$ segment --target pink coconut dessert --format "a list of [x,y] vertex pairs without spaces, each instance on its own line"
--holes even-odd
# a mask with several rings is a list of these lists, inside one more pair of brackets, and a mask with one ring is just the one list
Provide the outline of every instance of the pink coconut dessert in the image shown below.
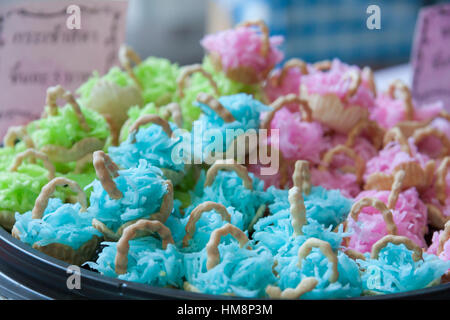
[[441,118],[442,117],[437,117],[431,121],[430,126],[444,133],[449,140],[450,138],[450,123],[449,119]]
[[[361,187],[362,177],[364,170],[364,161],[354,150],[343,145],[338,145],[326,152],[318,168],[311,168],[311,181],[313,185],[319,185],[328,190],[339,189],[342,195],[348,198],[353,198],[361,192]],[[345,156],[345,158],[336,158],[339,156]]]
[[[365,137],[361,136],[360,137],[356,137],[354,142],[351,148],[366,162],[378,155],[378,151],[371,141]],[[341,134],[337,133],[328,137],[329,142],[331,147],[334,147],[338,145],[346,145],[348,141],[348,136]],[[336,165],[341,167],[345,165],[350,165],[351,159],[341,154],[336,156],[334,160]]]
[[[259,148],[265,148],[259,152],[270,157],[271,162],[262,164],[258,156],[257,163],[248,163],[247,166],[248,171],[254,174],[258,178],[264,182],[264,190],[272,186],[281,189],[287,188],[291,186],[291,180],[290,178],[293,174],[295,161],[286,160],[283,154],[279,149],[275,147],[280,145],[278,137],[272,137],[270,136],[265,139],[261,137]],[[267,174],[268,171],[263,171],[271,168],[274,168],[273,172],[268,172],[272,174]],[[277,161],[277,165],[272,164],[273,161]]]
[[404,189],[415,187],[422,189],[427,188],[431,183],[433,173],[435,166],[435,162],[426,155],[419,153],[413,138],[406,139],[398,128],[392,128],[385,136],[385,147],[380,151],[378,155],[367,162],[364,175],[365,189],[389,190],[393,182],[394,175],[398,170],[406,170],[406,178],[403,184]]
[[321,170],[317,169],[311,169],[311,181],[313,185],[320,186],[328,190],[334,190],[338,189],[344,197],[349,198],[354,198],[361,190],[355,175],[351,173],[340,173],[334,170],[330,171]]
[[[418,192],[415,188],[410,188],[400,193],[394,207],[390,210],[392,214],[394,223],[397,229],[396,235],[406,236],[422,248],[426,247],[424,235],[427,231],[427,209],[424,203],[420,200]],[[357,222],[349,216],[347,223],[348,230],[352,230],[353,234],[350,237],[348,244],[349,248],[362,252],[369,252],[373,244],[388,234],[387,226],[383,215],[376,209],[372,207],[365,207],[360,211]],[[374,198],[380,200],[387,205],[391,191],[376,191],[370,190],[361,192],[355,199],[356,202],[364,198]]]
[[[231,79],[238,82],[249,84],[254,84],[263,81],[274,67],[278,63],[283,60],[284,54],[277,48],[283,43],[283,37],[279,36],[269,37],[269,30],[263,21],[257,21],[253,22],[245,22],[239,25],[234,29],[227,30],[206,36],[202,39],[201,44],[208,52],[213,64],[218,71],[222,71]],[[254,26],[259,27],[260,32],[254,28]]]
[[419,108],[416,108],[409,89],[404,83],[399,80],[395,80],[389,87],[388,91],[377,95],[375,102],[375,107],[371,113],[370,118],[378,122],[380,126],[386,129],[389,129],[404,121],[413,121],[425,123],[438,116],[443,110],[444,112],[443,103],[439,101],[438,102],[425,105]]
[[251,164],[247,165],[247,170],[252,173],[258,178],[264,182],[264,188],[265,190],[272,186],[273,186],[279,189],[284,189],[292,187],[292,181],[289,180],[288,177],[293,175],[294,169],[293,164],[283,164],[284,168],[280,168],[280,170],[273,174],[267,175],[262,173],[261,168],[268,168],[268,165],[264,165],[257,163],[259,164]]
[[[329,146],[324,137],[324,130],[322,125],[317,122],[302,121],[302,113],[298,111],[291,112],[288,108],[282,108],[277,112],[276,112],[270,124],[270,129],[279,129],[279,143],[280,149],[283,154],[285,159],[292,160],[306,160],[314,164],[318,164],[320,161],[322,153],[329,148]],[[270,143],[270,136],[269,138],[269,145]]]
[[[290,94],[300,95],[300,90],[301,80],[303,76],[316,71],[316,69],[308,65],[302,60],[294,58],[294,59],[289,60],[284,64],[282,68],[273,71],[267,80],[264,86],[264,92],[270,104],[280,97]],[[288,107],[292,111],[296,110],[296,104],[290,104],[285,107]]]
[[426,252],[437,255],[440,259],[445,260],[450,260],[450,221],[445,226],[444,230],[433,232],[432,243]]
[[447,173],[450,166],[450,157],[446,157],[441,162],[436,172],[432,186],[425,191],[422,195],[422,197],[428,208],[428,212],[430,224],[438,228],[443,228],[446,222],[450,220],[450,174]]
[[366,68],[364,73],[359,67],[347,65],[335,58],[330,64],[328,69],[323,71],[311,73],[302,77],[301,88],[301,96],[309,101],[313,114],[313,118],[333,129],[342,133],[347,133],[362,119],[368,118],[375,105],[375,88],[372,75]]

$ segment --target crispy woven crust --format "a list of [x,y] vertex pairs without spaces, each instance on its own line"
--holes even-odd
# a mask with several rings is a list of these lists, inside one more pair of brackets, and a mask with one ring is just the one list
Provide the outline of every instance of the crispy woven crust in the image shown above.
[[97,138],[86,138],[76,143],[69,149],[61,146],[51,145],[47,145],[43,147],[39,150],[47,155],[51,161],[56,162],[69,162],[76,161],[82,158],[86,155],[95,151],[100,150],[104,147],[106,140],[101,140]]
[[312,110],[314,119],[341,133],[347,134],[363,119],[367,119],[369,115],[368,111],[366,109],[359,106],[350,106],[344,107],[344,105],[336,95],[332,94],[321,95],[317,94],[308,94],[306,88],[302,87],[301,93],[301,97],[309,102],[309,105]]
[[394,180],[394,176],[398,171],[405,170],[405,177],[402,186],[402,191],[412,187],[415,187],[421,190],[426,189],[430,185],[432,177],[433,177],[432,173],[435,165],[434,161],[430,161],[426,166],[424,170],[417,162],[411,162],[403,163],[397,166],[391,174],[387,174],[379,172],[373,173],[368,177],[364,186],[364,190],[390,190],[393,184]]
[[[241,67],[232,68],[228,69],[225,73],[228,78],[234,81],[242,83],[251,85],[256,84],[260,82],[268,76],[273,67],[272,65],[268,65],[266,69],[261,72],[255,72],[255,70],[249,67],[239,66]],[[216,71],[222,71],[222,67],[221,58],[219,54],[214,52],[210,52],[209,57],[211,62]]]
[[44,246],[42,246],[35,244],[32,247],[46,254],[63,261],[73,265],[80,265],[87,261],[91,259],[95,252],[97,248],[101,238],[97,236],[93,236],[91,239],[76,250],[67,245],[62,244],[58,243],[54,243]]
[[15,213],[10,211],[0,211],[0,224],[5,230],[10,231],[13,227],[15,223]]
[[[90,240],[85,243],[76,250],[69,246],[64,244],[58,243],[52,243],[48,245],[42,246],[35,243],[32,247],[35,249],[55,258],[61,260],[70,264],[79,266],[85,262],[91,259],[95,252],[101,239],[100,237],[94,235]],[[16,227],[13,227],[12,232],[12,236],[19,240],[20,240],[20,233]]]
[[450,217],[446,217],[438,207],[432,204],[426,204],[427,208],[428,218],[428,223],[434,227],[438,229],[443,229],[447,221],[450,221]]

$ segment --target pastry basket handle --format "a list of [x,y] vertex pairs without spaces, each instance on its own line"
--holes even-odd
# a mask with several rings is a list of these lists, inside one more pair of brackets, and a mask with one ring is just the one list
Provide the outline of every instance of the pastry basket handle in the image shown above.
[[76,101],[74,97],[70,92],[65,90],[61,85],[58,85],[53,87],[49,87],[47,90],[46,103],[49,108],[49,112],[51,116],[57,115],[57,111],[58,107],[57,100],[62,99],[71,105],[75,113],[81,128],[86,132],[90,131],[90,127],[87,123],[85,116],[83,114],[79,105]]
[[354,172],[356,176],[357,183],[362,183],[363,176],[365,169],[365,163],[363,159],[352,149],[344,145],[338,145],[325,153],[322,160],[322,163],[319,168],[322,170],[325,170],[329,168],[335,156],[339,154],[344,154],[350,158],[354,161]]
[[[144,125],[151,123],[159,125],[167,135],[170,139],[171,138],[173,133],[169,123],[169,122],[157,115],[153,114],[147,114],[139,117],[132,125],[129,130],[129,134],[132,135],[138,132],[139,128]],[[133,139],[134,141],[132,142],[135,142],[135,135]]]
[[[207,265],[206,263],[207,270],[210,270],[216,266],[220,263],[220,255],[218,247],[220,243],[222,237],[229,235],[233,236],[239,243],[240,247],[242,248],[249,242],[248,238],[242,230],[231,224],[227,224],[213,231],[210,237],[209,241],[206,246],[207,258]],[[248,247],[249,251],[252,248]]]
[[288,194],[288,198],[290,206],[291,223],[294,230],[294,236],[298,236],[303,234],[302,227],[307,223],[306,214],[306,209],[303,198],[301,189],[295,186],[289,190]]
[[199,93],[197,96],[197,102],[206,105],[218,114],[226,123],[230,123],[235,121],[234,117],[229,110],[224,107],[220,102],[211,95],[206,93]]
[[42,189],[40,194],[36,200],[35,205],[32,211],[32,219],[41,219],[48,205],[48,201],[55,191],[57,186],[67,186],[73,191],[77,194],[77,200],[81,205],[83,211],[87,210],[87,200],[85,194],[79,185],[75,182],[65,178],[59,177],[52,180],[46,185]]
[[308,122],[312,122],[312,111],[307,100],[301,99],[299,95],[293,94],[287,94],[289,95],[282,96],[278,98],[271,104],[272,110],[267,113],[264,118],[261,122],[260,129],[269,129],[271,122],[277,111],[278,111],[284,106],[290,103],[296,103],[299,107],[302,114],[302,120]]
[[289,70],[294,69],[298,69],[302,75],[307,75],[308,73],[308,68],[306,63],[302,60],[297,58],[293,58],[293,59],[288,60],[283,66],[276,80],[276,85],[279,86],[283,83],[284,80],[287,75]]
[[218,96],[220,95],[219,92],[216,82],[214,80],[212,75],[208,72],[199,64],[192,64],[194,65],[187,66],[183,68],[179,75],[177,79],[177,84],[178,96],[182,99],[185,95],[184,91],[186,86],[187,80],[190,76],[196,73],[201,73],[208,81],[213,89],[215,95]]
[[179,104],[174,102],[166,105],[167,106],[162,107],[163,113],[163,118],[168,121],[171,116],[172,118],[174,123],[176,124],[178,128],[182,128],[183,122],[183,118],[181,108]]
[[141,59],[137,53],[130,47],[126,45],[122,45],[119,50],[118,57],[119,58],[119,62],[122,67],[133,80],[138,87],[138,88],[142,89],[142,85],[134,73],[132,64],[138,65],[141,63]]
[[397,245],[404,244],[409,250],[413,251],[413,257],[414,261],[418,261],[422,259],[422,248],[417,245],[410,239],[404,236],[392,235],[387,235],[382,238],[375,243],[372,247],[371,254],[371,259],[378,259],[379,254],[383,248],[384,248],[390,243]]
[[[387,92],[390,98],[393,99],[402,99],[404,103],[404,106],[406,114],[406,120],[410,120],[408,121],[414,120],[414,107],[412,101],[412,97],[411,92],[407,85],[402,81],[397,79],[390,84]],[[398,95],[399,91],[403,96],[404,97],[399,97]]]
[[437,157],[439,158],[444,157],[450,155],[450,141],[444,133],[436,128],[430,127],[432,126],[426,126],[428,127],[419,128],[415,130],[412,136],[415,144],[417,145],[426,138],[429,137],[434,137],[438,139],[441,143],[441,151],[439,155]]
[[260,50],[261,56],[265,58],[268,56],[270,49],[270,43],[269,30],[267,26],[263,20],[256,20],[254,21],[245,21],[237,25],[236,28],[243,27],[249,27],[254,26],[259,27],[262,33],[262,44]]
[[9,171],[14,172],[12,171],[17,171],[18,169],[26,158],[38,159],[42,160],[44,167],[47,169],[48,173],[48,179],[49,181],[54,179],[56,175],[56,171],[54,166],[53,164],[45,154],[40,152],[33,149],[28,149],[23,152],[18,154],[17,154],[15,158],[13,163],[10,168]]
[[22,126],[11,126],[13,127],[9,127],[7,132],[5,136],[4,135],[3,143],[5,147],[14,147],[15,145],[16,140],[20,139],[24,141],[27,148],[34,148],[35,146],[33,141],[29,136],[26,131],[26,127]]
[[188,221],[185,228],[186,233],[183,239],[183,247],[187,247],[189,244],[189,240],[194,236],[196,228],[196,224],[199,220],[204,212],[208,212],[213,210],[220,214],[223,220],[231,224],[231,217],[225,206],[219,203],[214,202],[210,201],[205,202],[200,204],[192,210]]
[[212,166],[207,170],[206,177],[204,185],[206,187],[212,185],[217,175],[219,170],[233,171],[242,179],[244,187],[250,190],[253,190],[253,183],[251,178],[248,172],[246,167],[237,163],[234,159],[228,159],[224,160],[216,160]]
[[393,216],[391,211],[384,202],[380,200],[375,198],[366,197],[359,200],[353,204],[350,213],[351,218],[355,221],[357,221],[360,213],[364,208],[368,207],[372,207],[378,210],[382,215],[385,222],[388,233],[392,235],[397,235],[397,227],[394,221]]
[[304,242],[301,246],[298,251],[298,266],[300,270],[302,267],[302,261],[309,255],[313,248],[319,248],[325,256],[332,264],[332,273],[329,279],[330,283],[333,283],[337,281],[339,277],[338,266],[338,260],[337,256],[333,251],[331,246],[328,242],[315,238],[310,238]]
[[116,184],[112,179],[119,176],[118,172],[119,168],[105,152],[101,151],[96,151],[93,155],[93,164],[98,178],[103,187],[108,194],[111,198],[117,200],[122,198],[123,196],[122,192],[118,189]]
[[123,231],[122,235],[116,245],[117,251],[115,259],[115,272],[119,275],[127,273],[128,261],[128,253],[130,248],[129,241],[135,238],[138,231],[145,230],[157,233],[161,237],[162,243],[162,249],[165,250],[169,244],[174,244],[174,242],[170,229],[165,226],[164,224],[159,221],[153,221],[142,219],[135,223],[126,227]]

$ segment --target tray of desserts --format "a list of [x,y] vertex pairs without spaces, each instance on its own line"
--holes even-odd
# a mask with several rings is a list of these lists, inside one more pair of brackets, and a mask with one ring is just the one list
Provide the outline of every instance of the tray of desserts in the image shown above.
[[125,44],[118,53],[121,66],[112,68],[105,76],[96,73],[73,94],[58,85],[48,89],[41,118],[19,127],[10,127],[0,150],[0,253],[0,295],[22,298],[174,298],[351,299],[448,298],[450,261],[450,116],[440,102],[419,107],[412,99],[410,89],[400,81],[393,81],[386,92],[377,91],[371,68],[349,65],[337,59],[309,64],[296,57],[283,63],[282,37],[272,36],[263,21],[251,21],[222,32],[205,36],[201,43],[207,53],[201,63],[182,67],[163,58],[151,57],[143,60]]

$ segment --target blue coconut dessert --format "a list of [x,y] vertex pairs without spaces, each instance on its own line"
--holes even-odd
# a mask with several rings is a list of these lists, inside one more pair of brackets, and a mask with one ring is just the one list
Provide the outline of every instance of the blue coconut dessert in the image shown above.
[[295,298],[308,299],[320,299],[347,298],[360,296],[362,292],[362,283],[358,266],[355,261],[342,252],[333,250],[331,246],[328,242],[314,238],[308,238],[298,249],[298,254],[294,256],[276,257],[277,265],[274,270],[278,275],[276,288],[270,287],[267,290],[268,295],[275,298],[279,293],[288,290],[296,289],[302,281],[312,277],[316,279],[316,283],[314,287]]
[[[100,254],[96,262],[88,262],[87,265],[106,276],[117,278],[124,280],[147,284],[152,286],[181,288],[183,283],[184,269],[183,257],[174,245],[170,230],[159,221],[140,220],[126,228],[118,242],[106,242],[102,243],[105,247]],[[159,238],[152,236],[146,236],[135,239],[139,232],[149,232],[158,234]]]
[[[62,260],[71,264],[80,265],[91,258],[95,251],[99,242],[101,233],[92,227],[92,215],[86,211],[87,207],[87,202],[86,197],[79,185],[72,181],[65,178],[55,178],[44,186],[38,198],[32,211],[29,211],[23,214],[16,213],[15,219],[16,219],[12,232],[13,236],[36,249],[56,258]],[[57,198],[50,198],[53,194],[58,186],[68,186],[72,191],[77,193],[77,198],[78,202],[74,204],[63,204],[61,200]]]
[[[276,282],[276,278],[272,271],[274,263],[273,257],[270,252],[262,248],[258,248],[254,249],[244,232],[231,224],[227,224],[213,232],[207,245],[201,252],[191,253],[185,255],[186,278],[184,289],[190,291],[221,295],[233,295],[250,298],[265,297],[265,287]],[[236,239],[228,243],[221,243],[221,238],[231,234]]]
[[173,188],[171,182],[162,178],[162,173],[160,169],[149,165],[146,160],[141,160],[137,167],[124,170],[119,170],[118,166],[103,151],[94,152],[94,165],[98,178],[88,188],[92,187],[92,191],[90,199],[91,204],[88,210],[94,217],[93,225],[105,236],[106,240],[110,240],[115,241],[119,239],[122,232],[125,227],[139,219],[144,219],[157,220],[165,222],[173,209]]
[[[165,178],[171,180],[174,185],[178,184],[184,176],[185,165],[183,160],[176,151],[176,147],[181,143],[181,139],[173,136],[173,131],[177,129],[176,125],[168,122],[156,115],[143,115],[131,126],[128,138],[117,147],[110,147],[108,151],[113,161],[123,168],[136,168],[142,159],[146,160],[148,164],[161,169]],[[151,123],[157,124],[146,128],[139,128],[142,126]]]
[[[223,96],[217,100],[209,94],[204,93],[200,93],[197,98],[197,103],[203,112],[199,119],[193,122],[192,137],[192,144],[195,161],[206,162],[213,157],[217,158],[220,154],[224,154],[235,142],[237,138],[251,135],[256,136],[259,128],[261,113],[271,109],[257,100],[250,95],[244,93],[227,96]],[[245,156],[248,150],[242,150],[240,156]],[[236,143],[236,145],[244,145],[241,143]]]
[[[227,207],[233,207],[244,215],[244,228],[251,229],[253,225],[264,213],[268,204],[272,201],[272,195],[264,191],[264,182],[248,172],[244,166],[231,159],[225,160],[217,160],[209,169],[206,174],[203,186],[203,190],[197,191],[192,198],[192,205],[186,209],[187,215],[198,205],[206,201],[212,201],[220,203]],[[204,181],[199,180],[199,184]]]
[[362,277],[364,293],[368,295],[385,294],[390,294],[414,290],[432,286],[440,283],[441,277],[446,274],[450,266],[450,261],[445,261],[432,254],[423,253],[421,248],[410,239],[403,236],[388,235],[379,240],[373,245],[371,253],[365,253],[365,259],[358,259],[357,261],[362,271]]

